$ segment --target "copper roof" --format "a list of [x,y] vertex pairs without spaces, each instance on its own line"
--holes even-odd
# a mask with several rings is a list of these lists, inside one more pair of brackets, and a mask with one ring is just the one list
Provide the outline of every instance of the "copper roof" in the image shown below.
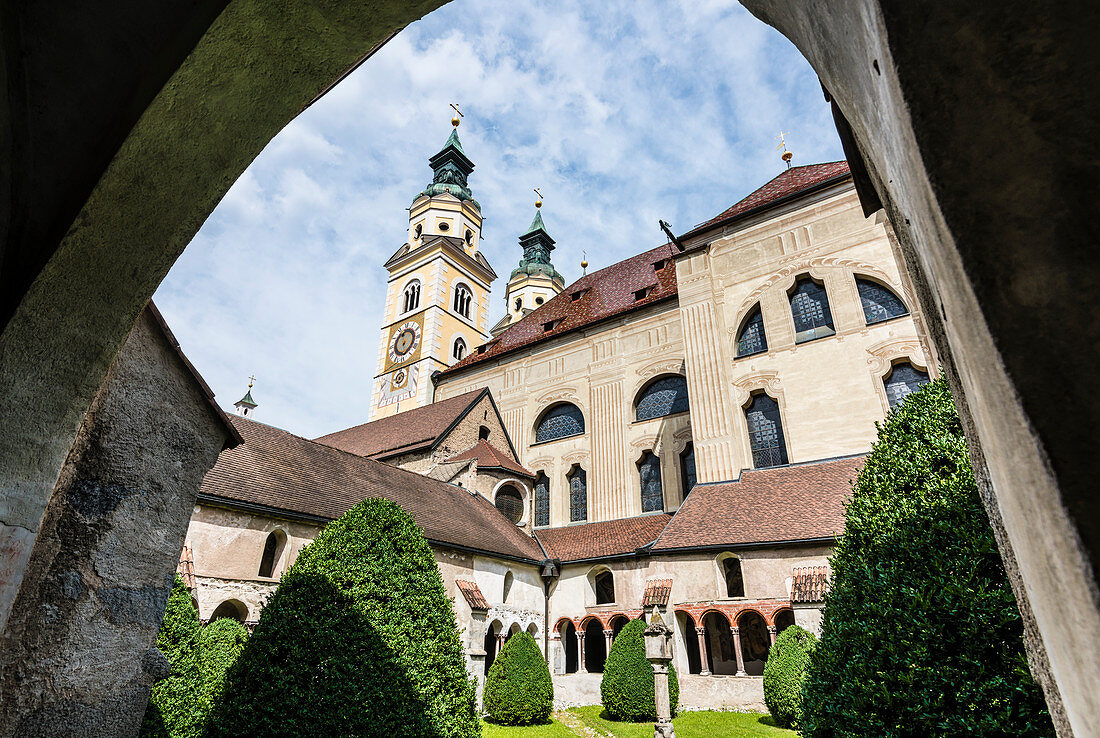
[[819,602],[823,600],[828,586],[829,566],[812,566],[810,567],[797,567],[793,569],[793,580],[791,596],[791,602]]
[[319,437],[315,441],[356,455],[379,459],[432,447],[437,440],[453,427],[488,389],[478,389],[454,397]]
[[676,295],[677,291],[675,265],[672,259],[675,248],[670,244],[665,244],[582,277],[556,296],[509,327],[499,336],[473,352],[464,359],[442,372],[443,377],[457,373],[468,367],[523,347],[529,346]]
[[460,580],[455,580],[457,585],[464,598],[472,609],[477,610],[489,610],[489,604],[475,582]]
[[844,528],[844,503],[851,491],[851,482],[856,478],[866,456],[843,458],[755,470],[745,470],[738,481],[696,485],[653,547],[654,551],[687,548],[829,539],[841,534]]
[[673,517],[669,514],[659,514],[570,526],[536,531],[536,535],[546,551],[548,557],[560,559],[566,562],[634,553],[638,549],[653,542]]
[[673,581],[672,579],[658,579],[656,580],[648,580],[644,591],[642,607],[647,608],[654,606],[658,606],[662,607],[667,606]]
[[200,488],[200,502],[253,506],[326,520],[334,519],[365,498],[382,496],[397,503],[416,520],[430,542],[455,546],[537,562],[544,558],[537,542],[510,522],[485,498],[458,487],[327,446],[251,420],[237,417],[231,419],[246,442],[221,454]]
[[448,462],[476,459],[478,470],[485,469],[501,468],[520,475],[533,478],[535,475],[517,462],[510,455],[499,450],[485,439],[478,441],[474,446],[448,459]]
[[793,167],[786,170],[718,215],[694,227],[684,238],[738,216],[764,209],[782,200],[833,180],[837,180],[850,174],[848,163],[844,161]]

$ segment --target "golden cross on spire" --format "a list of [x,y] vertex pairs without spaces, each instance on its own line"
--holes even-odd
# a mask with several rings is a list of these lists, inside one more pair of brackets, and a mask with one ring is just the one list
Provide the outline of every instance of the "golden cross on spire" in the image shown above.
[[536,193],[537,198],[535,202],[535,206],[537,209],[542,207],[542,197],[541,193],[537,187],[532,190]]
[[451,121],[453,126],[457,128],[460,123],[460,118],[464,116],[456,103],[450,103],[450,107],[454,109],[455,113]]
[[250,375],[249,378],[250,382],[248,386],[250,390],[253,386],[256,379],[254,375]]
[[776,138],[780,141],[780,143],[776,150],[783,150],[782,158],[789,170],[793,156],[793,152],[788,150],[785,140],[786,133],[781,130]]

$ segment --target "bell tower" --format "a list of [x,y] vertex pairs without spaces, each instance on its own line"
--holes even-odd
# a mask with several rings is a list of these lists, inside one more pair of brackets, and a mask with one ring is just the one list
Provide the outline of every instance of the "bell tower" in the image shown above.
[[415,197],[409,209],[408,241],[384,264],[389,274],[381,335],[378,367],[374,382],[369,421],[374,420],[431,403],[433,397],[432,374],[461,360],[471,351],[488,340],[488,301],[491,285],[497,275],[479,250],[482,222],[481,206],[473,197],[467,181],[475,166],[465,153],[457,132],[461,114],[456,107],[452,130],[442,149],[428,160],[433,172],[432,182]]
[[541,197],[535,201],[536,213],[527,231],[518,238],[523,254],[516,269],[512,271],[506,289],[507,316],[493,327],[494,334],[498,335],[505,329],[561,292],[565,286],[564,278],[551,263],[550,255],[555,242],[546,229],[541,213],[542,202]]

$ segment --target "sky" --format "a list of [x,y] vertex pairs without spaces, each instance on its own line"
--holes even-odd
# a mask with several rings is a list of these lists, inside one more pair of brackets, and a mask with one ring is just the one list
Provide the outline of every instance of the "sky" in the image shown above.
[[521,255],[517,240],[534,215],[534,187],[541,189],[546,227],[557,243],[551,259],[568,283],[579,277],[583,251],[593,271],[665,242],[657,220],[667,220],[678,235],[717,214],[782,171],[777,135],[784,131],[796,165],[842,159],[842,151],[816,76],[792,44],[735,3],[727,0],[615,0],[597,3],[575,1],[455,0],[407,28],[278,134],[230,189],[162,283],[154,298],[188,356],[229,412],[255,374],[256,419],[309,438],[367,421],[387,275],[382,265],[407,239],[408,205],[432,179],[427,159],[441,148],[451,129],[452,101],[465,113],[458,134],[475,167],[469,184],[485,216],[480,249],[501,277],[494,283],[490,326],[504,314],[504,282]]

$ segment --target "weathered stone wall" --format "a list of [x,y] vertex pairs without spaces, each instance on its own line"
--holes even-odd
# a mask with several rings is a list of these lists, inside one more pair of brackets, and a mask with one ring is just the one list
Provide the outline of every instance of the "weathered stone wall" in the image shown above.
[[58,481],[0,645],[0,736],[135,735],[140,724],[152,681],[167,674],[168,662],[154,646],[197,489],[231,432],[148,309],[131,332],[90,409]]

